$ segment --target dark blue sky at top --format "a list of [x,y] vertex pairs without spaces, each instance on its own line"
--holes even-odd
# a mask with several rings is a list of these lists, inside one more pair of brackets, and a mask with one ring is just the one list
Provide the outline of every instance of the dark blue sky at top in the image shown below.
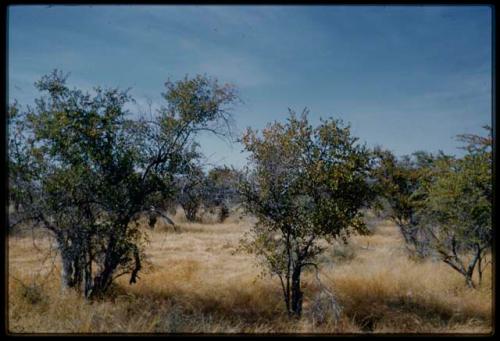
[[[353,133],[369,146],[383,145],[401,156],[418,150],[439,151],[460,155],[459,144],[453,137],[461,133],[483,133],[481,126],[491,123],[492,33],[491,8],[485,6],[173,6],[10,6],[8,21],[8,44],[9,100],[18,99],[21,104],[30,104],[37,95],[32,83],[55,68],[70,72],[69,85],[90,89],[96,85],[129,88],[137,103],[131,110],[136,111],[152,102],[154,109],[162,105],[163,84],[167,78],[178,79],[186,75],[206,74],[236,85],[244,102],[233,111],[239,133],[249,126],[259,129],[271,121],[286,119],[287,107],[299,111],[308,106],[312,123],[318,123],[320,117],[335,117],[351,123]],[[242,166],[246,160],[239,144],[230,144],[209,136],[200,136],[201,147],[212,163]]]

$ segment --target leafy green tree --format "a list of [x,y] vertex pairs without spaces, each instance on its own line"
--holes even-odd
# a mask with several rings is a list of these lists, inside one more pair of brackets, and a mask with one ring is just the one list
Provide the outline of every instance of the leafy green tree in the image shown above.
[[[16,101],[10,105],[9,105],[7,113],[7,126],[9,126],[8,143],[10,149],[9,158],[9,166],[11,174],[29,173],[31,171],[25,167],[29,164],[29,161],[25,159],[26,149],[29,143],[31,143],[23,134],[26,128],[26,122],[20,118],[20,110],[18,102]],[[8,180],[10,190],[9,193],[9,216],[15,221],[21,208],[22,210],[21,203],[23,194],[15,185],[16,181],[22,181],[11,176]],[[11,228],[16,225],[12,223],[9,227],[9,233]]]
[[482,263],[487,250],[491,247],[492,233],[491,212],[492,196],[492,147],[491,128],[484,127],[489,131],[489,135],[485,137],[471,134],[459,135],[459,140],[467,144],[464,148],[467,152],[463,158],[442,160],[435,164],[433,181],[427,184],[423,189],[426,198],[424,207],[419,210],[419,216],[432,239],[430,244],[444,262],[463,275],[468,286],[475,287],[473,279],[474,272],[478,268],[479,284],[482,279]]
[[380,198],[383,198],[390,208],[389,217],[398,227],[404,239],[407,248],[411,255],[415,255],[420,258],[428,256],[430,251],[428,243],[428,237],[422,228],[418,218],[418,211],[425,206],[425,194],[419,189],[431,180],[431,168],[434,162],[438,159],[447,159],[448,157],[441,152],[436,156],[422,151],[416,152],[411,156],[407,156],[397,159],[390,151],[377,147],[374,151],[374,155],[376,163],[372,171],[372,177],[375,181]]
[[249,160],[253,168],[242,179],[240,191],[246,209],[257,217],[258,221],[252,230],[251,237],[243,244],[251,251],[261,258],[271,275],[277,275],[280,279],[287,311],[292,316],[301,316],[302,307],[301,274],[307,266],[317,267],[318,256],[325,249],[320,240],[331,241],[339,237],[346,242],[351,232],[367,233],[367,229],[362,218],[361,210],[372,197],[372,192],[367,180],[370,168],[370,154],[366,148],[357,144],[357,139],[351,136],[349,126],[343,126],[341,120],[322,120],[320,126],[312,127],[307,118],[308,111],[306,109],[299,118],[292,110],[286,124],[276,122],[267,126],[260,135],[249,128],[242,139],[245,148],[250,154]]
[[9,180],[12,203],[18,208],[14,221],[10,218],[10,225],[26,222],[35,224],[52,232],[57,241],[62,261],[62,286],[83,290],[85,297],[93,297],[104,293],[114,280],[123,275],[130,275],[130,283],[136,282],[144,257],[145,237],[136,223],[141,212],[151,213],[164,200],[173,196],[175,192],[173,181],[175,175],[183,172],[196,154],[195,136],[200,130],[225,135],[230,122],[229,107],[237,98],[234,87],[227,85],[219,85],[217,81],[204,76],[166,82],[166,91],[163,96],[167,104],[151,119],[133,119],[124,108],[132,99],[126,92],[115,89],[94,88],[94,95],[67,87],[65,75],[57,70],[36,82],[37,89],[48,94],[36,100],[36,106],[23,111],[15,104],[9,109]]

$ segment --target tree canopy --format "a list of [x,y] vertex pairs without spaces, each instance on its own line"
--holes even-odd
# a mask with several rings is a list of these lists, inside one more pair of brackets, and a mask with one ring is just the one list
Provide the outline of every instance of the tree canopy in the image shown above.
[[134,223],[141,212],[151,212],[164,200],[175,194],[173,179],[176,174],[182,174],[198,154],[195,138],[198,132],[206,131],[225,136],[229,134],[230,122],[230,105],[237,100],[235,88],[229,85],[219,85],[216,79],[201,76],[165,83],[166,91],[163,95],[166,103],[153,118],[133,117],[124,107],[133,100],[128,92],[115,89],[94,88],[93,94],[66,86],[66,75],[56,70],[36,83],[37,88],[48,95],[37,98],[35,107],[22,111],[15,102],[9,109],[9,176],[11,197],[18,210],[11,217],[11,225],[27,220],[51,231],[57,239],[63,265],[62,279],[64,286],[80,289],[83,283],[85,296],[90,297],[104,292],[115,278],[129,273],[131,283],[135,282],[142,267],[144,236]]
[[[429,182],[422,190],[425,195],[425,205],[418,213],[425,229],[431,237],[431,244],[438,253],[441,259],[464,276],[468,285],[473,287],[474,283],[472,277],[477,265],[480,282],[482,273],[481,263],[485,253],[491,246],[492,231],[492,147],[491,128],[485,127],[489,131],[486,137],[470,134],[458,136],[459,140],[466,143],[465,147],[466,153],[463,158],[450,158],[436,163],[433,172],[433,181]],[[468,254],[473,254],[468,261]]]
[[252,231],[252,237],[246,246],[262,258],[270,273],[279,277],[281,281],[287,310],[291,314],[300,316],[302,307],[302,294],[300,286],[300,275],[305,266],[316,265],[317,257],[325,248],[318,243],[322,239],[329,241],[338,238],[346,240],[351,232],[363,233],[367,231],[360,211],[372,197],[371,189],[367,181],[370,167],[370,155],[367,149],[357,143],[357,139],[351,135],[349,126],[344,126],[341,121],[330,119],[321,121],[320,126],[314,127],[309,123],[306,110],[298,117],[292,110],[286,124],[276,122],[267,126],[260,135],[249,128],[242,139],[246,150],[250,152],[251,169],[242,183],[241,194],[247,210],[256,216],[258,220]]

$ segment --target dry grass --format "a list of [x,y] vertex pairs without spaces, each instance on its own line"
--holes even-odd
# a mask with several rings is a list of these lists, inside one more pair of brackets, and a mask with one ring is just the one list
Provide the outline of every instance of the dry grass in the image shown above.
[[181,232],[174,232],[164,226],[149,232],[151,243],[148,253],[151,265],[135,285],[129,286],[125,278],[114,287],[108,298],[89,303],[72,293],[60,293],[58,263],[52,266],[53,257],[45,257],[49,239],[38,236],[36,249],[30,235],[9,238],[9,298],[8,323],[10,332],[38,333],[43,332],[86,332],[257,333],[492,333],[491,300],[491,268],[486,272],[483,286],[477,290],[466,289],[462,278],[447,266],[438,262],[414,262],[406,256],[396,228],[388,222],[378,223],[372,236],[356,236],[348,246],[335,245],[325,253],[321,274],[322,282],[334,290],[343,309],[340,322],[313,323],[309,316],[309,307],[318,290],[313,274],[306,272],[304,280],[304,316],[300,321],[290,320],[284,315],[278,279],[259,276],[260,270],[252,257],[237,250],[239,240],[251,223],[233,216],[225,224],[186,223],[176,216]]

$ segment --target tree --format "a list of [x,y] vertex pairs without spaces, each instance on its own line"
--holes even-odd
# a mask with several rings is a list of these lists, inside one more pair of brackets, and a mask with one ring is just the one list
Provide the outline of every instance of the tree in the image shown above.
[[21,111],[16,105],[9,109],[9,179],[11,199],[19,209],[14,221],[10,218],[10,225],[29,222],[51,231],[57,240],[62,262],[62,286],[83,290],[85,297],[90,298],[104,293],[115,279],[124,275],[130,275],[130,283],[136,282],[144,257],[145,237],[135,223],[142,212],[150,213],[155,211],[155,206],[175,194],[173,181],[175,174],[183,173],[190,161],[197,155],[195,137],[198,132],[206,131],[225,136],[230,126],[230,106],[237,98],[234,87],[218,84],[217,80],[202,76],[165,83],[166,91],[163,96],[167,103],[153,118],[131,119],[124,108],[132,99],[125,90],[94,88],[94,95],[66,87],[66,75],[56,70],[36,83],[38,89],[49,94],[36,100],[36,107]]
[[204,172],[200,166],[193,163],[187,167],[187,172],[177,179],[177,186],[179,187],[178,202],[182,207],[185,213],[187,220],[192,222],[196,220],[196,215],[203,201],[206,188],[206,180]]
[[222,222],[226,219],[229,213],[229,208],[237,199],[237,184],[239,175],[236,170],[226,167],[217,167],[210,169],[205,175],[201,165],[193,162],[187,169],[184,175],[177,178],[176,182],[179,189],[178,192],[177,201],[183,208],[189,221],[195,221],[197,212],[202,205],[210,210],[214,210],[219,209],[219,221]]
[[[11,152],[9,155],[9,167],[12,173],[16,174],[23,173],[28,173],[29,169],[24,168],[23,166],[27,165],[27,161],[22,158],[25,153],[26,143],[27,142],[23,134],[26,124],[23,120],[19,120],[20,112],[19,104],[16,101],[10,105],[9,105],[7,113],[7,124],[10,128],[8,136],[8,144],[10,147]],[[9,193],[9,206],[8,211],[10,215],[15,221],[21,208],[22,192],[18,190],[15,185],[16,179],[9,177],[8,181],[10,190]],[[10,224],[8,232],[16,225]],[[22,159],[15,160],[20,157]]]
[[219,208],[219,221],[222,223],[229,215],[229,209],[239,201],[237,190],[240,175],[238,171],[226,166],[221,167],[217,167],[210,169],[207,176],[206,183],[206,188],[204,202],[205,206],[212,208]]
[[443,160],[435,164],[433,181],[427,184],[422,190],[426,195],[425,206],[419,210],[419,216],[432,239],[430,244],[443,261],[464,276],[466,283],[469,287],[474,287],[473,274],[478,268],[479,284],[482,279],[482,263],[487,250],[491,247],[492,231],[491,217],[492,189],[492,147],[491,128],[484,127],[489,131],[489,135],[485,137],[469,134],[458,136],[459,140],[467,144],[464,148],[467,152],[463,158]]
[[367,229],[363,221],[360,209],[372,198],[372,192],[367,182],[370,155],[366,148],[357,144],[357,139],[351,136],[349,126],[343,126],[341,121],[331,119],[321,120],[321,124],[314,128],[307,120],[308,111],[304,110],[300,118],[290,109],[290,116],[285,124],[275,122],[267,126],[260,135],[255,131],[248,129],[241,140],[250,155],[249,159],[253,167],[242,180],[240,191],[246,209],[257,217],[258,221],[252,229],[251,238],[244,243],[248,250],[258,255],[263,261],[271,275],[277,275],[280,279],[287,311],[291,316],[301,316],[302,307],[301,274],[307,266],[317,267],[317,257],[325,248],[318,242],[323,239],[329,242],[340,237],[346,242],[351,232],[367,233]]
[[434,162],[439,159],[445,160],[449,157],[440,152],[437,156],[421,151],[416,152],[409,156],[404,156],[399,160],[389,151],[378,147],[373,150],[377,166],[373,167],[372,176],[375,180],[379,195],[387,202],[390,208],[389,218],[398,226],[407,248],[411,255],[415,255],[420,258],[428,256],[430,251],[428,243],[429,236],[426,234],[419,221],[417,212],[425,205],[425,193],[418,190],[423,186],[430,181],[431,173],[431,168]]

